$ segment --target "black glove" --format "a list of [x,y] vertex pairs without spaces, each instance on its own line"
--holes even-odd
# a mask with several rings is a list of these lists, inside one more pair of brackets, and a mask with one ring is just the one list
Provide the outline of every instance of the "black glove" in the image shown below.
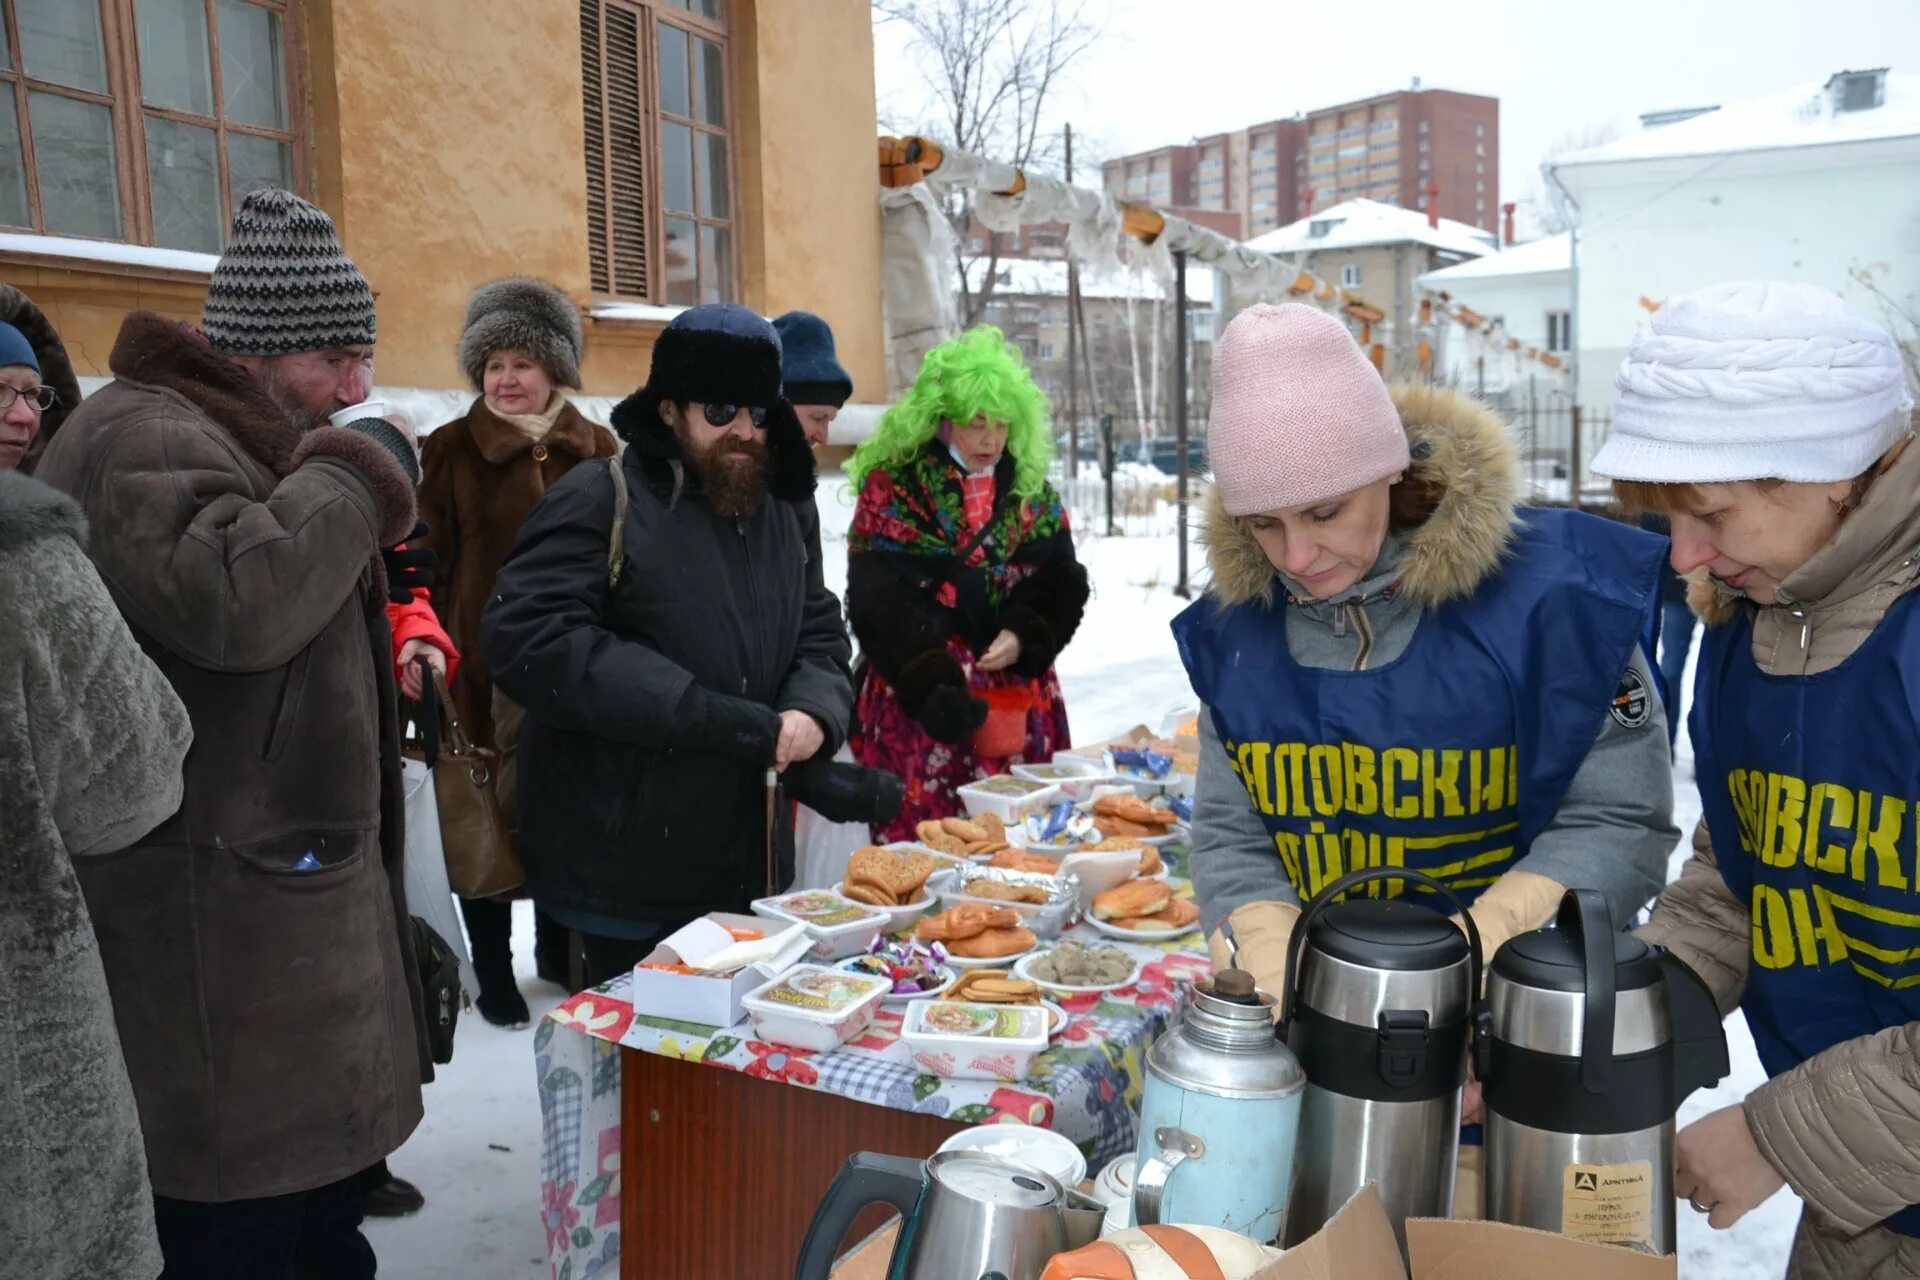
[[790,766],[781,777],[788,794],[831,822],[885,824],[898,816],[904,800],[904,786],[899,776],[884,770],[867,768],[847,762],[817,757]]
[[437,553],[426,547],[411,547],[406,544],[425,536],[429,527],[424,522],[417,523],[404,543],[381,551],[387,575],[390,602],[398,604],[412,603],[414,588],[430,589],[433,581],[433,570],[437,563]]
[[984,723],[988,713],[987,704],[982,700],[971,697],[965,689],[941,684],[929,692],[913,715],[936,741],[948,744],[957,744],[968,738]]

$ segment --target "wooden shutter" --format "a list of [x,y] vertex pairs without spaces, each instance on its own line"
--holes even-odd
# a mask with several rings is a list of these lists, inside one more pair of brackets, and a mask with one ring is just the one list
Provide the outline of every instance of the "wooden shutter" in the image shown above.
[[581,13],[584,113],[588,185],[588,227],[592,283],[597,292],[644,299],[649,293],[646,187],[647,166],[646,133],[649,85],[644,62],[645,12],[610,0],[582,0]]

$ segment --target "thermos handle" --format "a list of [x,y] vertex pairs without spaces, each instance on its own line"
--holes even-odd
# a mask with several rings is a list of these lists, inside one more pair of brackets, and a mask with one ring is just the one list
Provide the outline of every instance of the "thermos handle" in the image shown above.
[[1311,926],[1317,915],[1350,888],[1384,879],[1398,879],[1420,884],[1445,897],[1454,906],[1464,926],[1470,946],[1470,998],[1472,1047],[1471,1052],[1477,1072],[1483,1079],[1487,1072],[1488,1017],[1482,987],[1483,963],[1482,941],[1475,923],[1462,899],[1449,887],[1422,872],[1404,868],[1380,867],[1351,872],[1325,887],[1306,908],[1289,939],[1287,968],[1277,1035],[1285,1042],[1291,1025],[1299,979],[1299,967]]
[[1728,1074],[1730,1067],[1723,1020],[1708,987],[1689,965],[1664,948],[1655,947],[1665,980],[1673,1045],[1674,1103],[1676,1107],[1697,1089],[1714,1086]]
[[850,1157],[835,1178],[810,1223],[794,1273],[794,1280],[828,1280],[837,1255],[840,1242],[859,1214],[872,1203],[887,1202],[899,1210],[904,1220],[894,1246],[896,1255],[907,1245],[913,1233],[913,1219],[927,1183],[924,1160],[870,1152],[859,1152]]
[[1583,951],[1585,972],[1583,1039],[1581,1081],[1587,1093],[1604,1094],[1610,1086],[1614,1041],[1616,986],[1613,918],[1602,893],[1589,889],[1569,889],[1561,900],[1555,924],[1580,942]]
[[1142,1161],[1134,1179],[1132,1199],[1136,1226],[1159,1225],[1166,1186],[1174,1170],[1187,1159],[1198,1159],[1206,1153],[1204,1141],[1174,1126],[1164,1126],[1154,1132],[1152,1150]]

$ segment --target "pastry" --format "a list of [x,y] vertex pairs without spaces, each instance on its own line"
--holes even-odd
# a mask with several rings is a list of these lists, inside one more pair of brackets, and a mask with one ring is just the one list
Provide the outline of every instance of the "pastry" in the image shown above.
[[1010,1004],[1035,1004],[1041,1001],[1039,985],[1035,982],[1012,978],[1006,969],[983,969],[963,975],[944,995],[945,999],[981,1003]]
[[985,832],[990,842],[1004,843],[1007,839],[1007,829],[1005,823],[998,815],[989,813],[980,815],[971,820]]
[[1111,921],[1127,918],[1154,915],[1166,910],[1171,898],[1171,890],[1164,881],[1133,879],[1095,896],[1092,905],[1092,913],[1098,919]]
[[966,856],[966,843],[946,831],[939,820],[927,820],[916,825],[916,834],[919,841],[935,851],[956,856]]
[[1170,810],[1153,805],[1139,796],[1111,794],[1097,798],[1090,807],[1098,825],[1100,819],[1114,819],[1149,829],[1139,833],[1128,832],[1123,834],[1164,834],[1177,820],[1177,816]]
[[1141,851],[1139,868],[1137,874],[1142,877],[1148,877],[1157,875],[1164,870],[1165,865],[1159,850],[1151,846],[1144,846]]
[[846,896],[872,905],[903,906],[919,901],[926,883],[937,866],[931,855],[919,850],[896,852],[874,845],[857,850],[850,858],[842,887]]
[[948,834],[964,842],[972,843],[985,842],[990,838],[988,832],[978,824],[967,819],[956,817],[949,817],[941,820],[940,826]]
[[962,891],[966,896],[1034,905],[1046,905],[1050,896],[1045,888],[1035,885],[1009,884],[994,880],[976,879],[965,884]]
[[1143,931],[1163,931],[1186,928],[1198,923],[1201,915],[1200,909],[1191,900],[1175,898],[1170,900],[1162,910],[1154,914],[1110,919],[1109,923],[1119,928]]
[[917,936],[924,941],[939,941],[948,943],[951,952],[955,942],[976,936],[986,931],[1017,926],[1021,917],[1009,908],[993,907],[980,903],[963,903],[948,910],[923,918],[917,927]]
[[1037,935],[1026,928],[1014,926],[990,927],[979,933],[949,942],[946,947],[950,954],[964,958],[996,958],[1020,954],[1033,948],[1037,943]]
[[994,854],[986,865],[1000,869],[1052,875],[1058,873],[1059,865],[1053,860],[1023,851],[1007,847]]

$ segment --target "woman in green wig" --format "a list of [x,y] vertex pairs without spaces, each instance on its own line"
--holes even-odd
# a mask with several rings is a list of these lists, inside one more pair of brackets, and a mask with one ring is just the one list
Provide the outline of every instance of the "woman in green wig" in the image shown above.
[[1019,762],[1044,762],[1069,742],[1065,705],[1053,664],[1081,621],[1089,589],[1059,496],[1045,478],[1053,449],[1047,403],[1016,350],[995,327],[981,326],[928,352],[914,387],[852,458],[848,473],[860,496],[849,539],[848,616],[861,653],[851,747],[859,763],[896,772],[906,783],[906,801],[898,818],[874,834],[882,840],[912,839],[917,823],[962,812],[958,788]]

